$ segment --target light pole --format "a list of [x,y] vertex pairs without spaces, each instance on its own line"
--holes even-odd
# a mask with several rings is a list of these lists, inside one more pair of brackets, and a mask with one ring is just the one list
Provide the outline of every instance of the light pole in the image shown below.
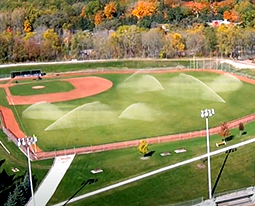
[[209,130],[208,126],[209,122],[209,117],[215,114],[214,109],[204,109],[206,110],[201,110],[201,117],[204,118],[205,116],[206,120],[206,131],[207,143],[207,147],[208,163],[208,185],[209,199],[213,198],[212,197],[211,179],[211,171],[210,158],[209,154],[210,152],[209,135]]
[[27,151],[26,151],[27,153],[28,163],[29,177],[31,193],[31,197],[33,202],[33,205],[36,206],[35,201],[33,190],[32,177],[31,169],[30,152],[30,145],[35,144],[37,142],[37,138],[34,136],[32,137],[27,137],[20,139],[18,139],[18,143],[16,144],[20,147],[21,146],[26,146]]

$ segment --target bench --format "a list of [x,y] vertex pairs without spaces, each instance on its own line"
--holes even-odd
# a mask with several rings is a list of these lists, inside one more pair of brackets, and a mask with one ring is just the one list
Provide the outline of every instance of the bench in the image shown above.
[[103,172],[104,171],[100,168],[92,170],[91,169],[91,173],[95,174]]
[[187,151],[186,148],[180,148],[173,151],[176,153],[183,153]]
[[222,146],[227,144],[226,143],[225,141],[221,141],[221,142],[216,143],[216,147]]
[[171,155],[171,152],[164,152],[160,154],[162,157]]

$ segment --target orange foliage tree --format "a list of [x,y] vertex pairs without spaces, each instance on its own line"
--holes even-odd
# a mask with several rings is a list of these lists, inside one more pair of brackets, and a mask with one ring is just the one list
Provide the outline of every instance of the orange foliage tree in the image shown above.
[[102,11],[98,11],[95,16],[95,22],[94,22],[96,26],[102,23],[103,16],[103,12]]
[[86,8],[87,7],[83,6],[80,16],[80,17],[84,18],[86,13],[85,14],[86,10]]
[[115,13],[116,15],[117,9],[117,7],[115,2],[109,2],[104,8],[104,13],[107,19],[111,19],[112,18]]
[[225,122],[221,124],[219,135],[224,138],[228,137],[230,135],[230,131],[226,122]]
[[139,19],[143,18],[145,16],[149,16],[151,15],[156,11],[157,7],[157,3],[155,0],[153,1],[138,1],[138,3],[137,3],[135,8],[133,9],[132,14],[138,18]]
[[234,10],[229,10],[231,11],[225,11],[223,15],[223,18],[229,20],[231,22],[236,22],[240,20],[240,17],[238,13]]
[[24,32],[27,33],[31,32],[32,30],[31,24],[30,23],[28,19],[26,19],[24,23]]
[[185,3],[184,2],[184,6],[190,7],[189,8],[194,15],[196,15],[196,17],[199,17],[199,15],[203,9],[208,9],[208,11],[210,6],[209,3],[205,2],[196,2],[190,1]]

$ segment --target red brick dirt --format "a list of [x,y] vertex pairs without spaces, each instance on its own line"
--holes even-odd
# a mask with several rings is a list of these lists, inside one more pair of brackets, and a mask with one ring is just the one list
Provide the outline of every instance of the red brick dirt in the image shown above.
[[6,92],[7,96],[7,99],[10,105],[21,105],[34,104],[42,101],[51,102],[59,102],[77,99],[86,97],[98,94],[103,92],[111,88],[113,84],[112,83],[112,82],[106,79],[98,77],[80,77],[82,78],[77,78],[62,80],[60,81],[67,81],[71,83],[75,88],[75,89],[68,92],[64,92],[54,93],[36,95],[24,96],[10,95],[9,87],[5,87]]
[[15,118],[11,109],[4,107],[0,105],[0,107],[1,115],[5,118],[2,118],[3,122],[3,124],[8,130],[12,131],[12,133],[18,138],[22,138],[27,136],[21,131],[17,122]]
[[[102,145],[89,146],[80,148],[76,148],[64,150],[48,152],[43,152],[38,147],[38,151],[34,158],[35,159],[46,159],[53,158],[57,156],[72,154],[85,154],[89,153],[105,151],[138,146],[141,140],[130,140],[132,141],[127,141],[115,143],[111,143]],[[78,88],[78,94],[71,94],[70,98],[80,98],[85,97],[99,93],[111,88],[112,84],[111,82],[102,78],[88,77],[83,78],[66,79],[76,87],[74,88]],[[67,92],[53,94],[37,95],[28,97],[18,96],[11,96],[15,99],[14,104],[24,104],[25,102],[32,101],[28,104],[32,104],[42,101],[54,102],[51,100],[63,101],[70,100],[68,92]],[[201,130],[197,131],[179,134],[170,135],[148,138],[145,140],[150,144],[155,144],[160,143],[180,140],[201,137],[206,137],[206,130]],[[19,137],[23,136],[23,132],[19,128],[14,116],[11,110],[0,106],[0,109],[4,117],[5,124],[8,125],[9,129]],[[197,71],[202,72],[212,72],[221,74],[225,74],[226,72],[217,70],[205,69],[180,69],[178,70],[141,70],[140,73],[158,73],[181,72]],[[76,72],[69,74],[65,73],[58,76],[83,75],[81,74],[88,75],[107,73],[133,73],[138,70],[123,70],[121,71],[106,71],[84,72]],[[240,122],[245,123],[255,121],[255,113],[247,116],[237,119],[227,123],[230,129],[238,127]],[[230,74],[241,80],[255,85],[255,80],[233,74]],[[210,135],[219,133],[220,127],[216,127],[209,130]],[[8,94],[8,88],[11,84],[10,83],[2,86],[3,88],[7,89],[6,93]],[[60,100],[59,97],[64,93],[66,95]],[[90,84],[86,84],[84,80],[89,80]],[[99,87],[93,80],[99,81]],[[37,98],[43,96],[42,100]],[[106,87],[102,89],[102,85]]]

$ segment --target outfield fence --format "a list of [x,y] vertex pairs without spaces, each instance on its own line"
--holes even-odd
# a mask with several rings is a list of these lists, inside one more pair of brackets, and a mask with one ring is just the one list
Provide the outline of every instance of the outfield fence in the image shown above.
[[[74,148],[56,151],[46,152],[38,152],[37,155],[38,159],[48,159],[60,156],[75,154],[87,154],[100,152],[113,150],[134,147],[138,147],[142,139],[138,139],[140,140],[132,140],[128,141],[111,143],[107,144],[97,145],[93,145],[85,147],[78,148]],[[206,136],[206,130],[201,130],[199,131],[195,131],[186,133],[169,135],[149,138],[145,138],[142,140],[146,140],[148,144],[157,144],[162,143],[187,139],[201,137]],[[236,128],[238,127],[240,123],[248,123],[254,121],[255,121],[255,113],[232,121],[231,121],[227,123],[230,130],[231,129]],[[209,134],[211,135],[218,134],[220,130],[220,126],[217,127],[209,129]]]

